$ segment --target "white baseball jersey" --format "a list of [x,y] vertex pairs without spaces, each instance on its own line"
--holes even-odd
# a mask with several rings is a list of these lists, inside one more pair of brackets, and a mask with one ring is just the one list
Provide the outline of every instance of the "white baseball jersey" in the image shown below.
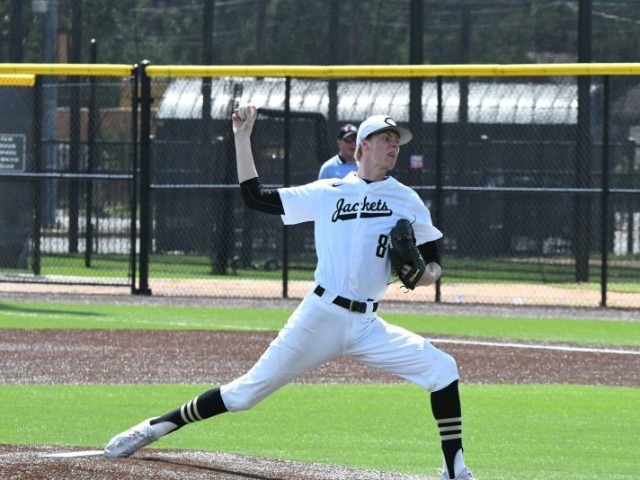
[[441,238],[442,234],[432,223],[430,213],[416,192],[390,177],[382,181],[367,183],[352,172],[340,180],[332,179],[320,180],[306,185],[278,190],[286,213],[282,217],[284,224],[294,224],[310,221],[315,221],[315,241],[318,263],[315,273],[316,282],[331,291],[354,300],[378,300],[386,291],[390,276],[390,263],[388,259],[389,232],[399,219],[406,218],[412,223],[418,245]]
[[[320,180],[304,186],[278,189],[286,213],[281,217],[286,225],[314,220],[318,264],[315,274],[316,285],[312,287],[276,338],[253,367],[244,375],[219,388],[226,408],[231,412],[249,409],[282,386],[323,363],[340,356],[348,356],[365,364],[402,377],[430,391],[440,390],[458,379],[457,365],[452,357],[436,348],[424,338],[401,327],[385,322],[375,311],[374,304],[386,290],[390,274],[388,255],[389,232],[399,218],[412,220],[418,245],[435,240],[443,235],[432,224],[428,210],[415,192],[391,178],[369,184],[352,173],[339,180]],[[358,312],[335,303],[336,296],[366,303],[366,311]]]

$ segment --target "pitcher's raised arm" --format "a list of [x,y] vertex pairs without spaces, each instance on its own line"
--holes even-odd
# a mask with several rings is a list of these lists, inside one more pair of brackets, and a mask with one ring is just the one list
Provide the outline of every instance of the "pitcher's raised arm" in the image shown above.
[[234,110],[232,117],[235,145],[237,170],[239,182],[240,183],[258,176],[256,169],[252,152],[250,139],[254,124],[257,118],[257,107],[252,105],[244,106],[244,119],[239,114],[238,109]]

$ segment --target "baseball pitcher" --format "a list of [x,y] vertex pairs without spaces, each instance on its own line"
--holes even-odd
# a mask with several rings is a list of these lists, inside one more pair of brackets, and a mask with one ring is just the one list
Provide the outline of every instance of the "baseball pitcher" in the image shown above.
[[429,393],[431,410],[439,430],[443,457],[442,479],[470,480],[474,478],[463,460],[461,407],[458,386],[459,374],[455,360],[419,335],[386,322],[378,315],[379,301],[387,289],[392,269],[408,290],[434,283],[441,273],[437,242],[443,235],[432,223],[430,213],[415,191],[402,184],[388,174],[395,166],[401,146],[412,140],[412,133],[386,115],[374,115],[363,121],[357,131],[355,156],[359,163],[357,172],[352,172],[340,179],[323,179],[301,186],[273,189],[262,186],[253,159],[250,138],[258,113],[256,107],[248,106],[235,111],[232,117],[238,176],[244,201],[249,208],[280,216],[286,225],[310,222],[315,223],[315,244],[318,261],[313,285],[277,336],[254,366],[245,374],[227,384],[211,389],[162,416],[150,418],[113,438],[105,448],[105,457],[126,457],[163,436],[188,424],[227,412],[236,412],[249,409],[284,385],[313,368],[340,356],[348,356],[365,364],[401,377],[422,387]]

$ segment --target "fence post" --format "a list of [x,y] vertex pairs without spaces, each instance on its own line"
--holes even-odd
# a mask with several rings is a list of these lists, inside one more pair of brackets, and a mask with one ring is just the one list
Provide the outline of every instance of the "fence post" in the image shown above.
[[[578,76],[577,83],[578,91],[577,132],[575,158],[575,187],[582,189],[591,187],[590,171],[592,163],[591,107],[591,94],[592,76]],[[589,196],[579,192],[575,199],[574,230],[572,242],[575,256],[575,280],[579,283],[589,281],[589,260],[590,246],[591,208]],[[592,35],[592,0],[579,0],[578,15],[578,63],[587,63],[592,61],[592,47],[591,43]]]
[[[33,147],[33,168],[35,172],[42,173],[43,169],[43,159],[42,138],[43,132],[42,77],[36,74],[35,80],[33,100],[33,139],[32,143]],[[32,272],[38,277],[41,273],[41,242],[43,210],[43,200],[44,190],[43,179],[36,179],[34,186],[34,214],[33,233]]]
[[[97,121],[99,112],[96,93],[96,77],[92,75],[89,79],[88,131],[87,134],[87,173],[90,175],[94,173],[96,161],[96,140],[98,132],[98,123]],[[86,201],[85,224],[85,267],[90,268],[93,252],[94,233],[93,222],[93,180],[88,180],[86,184]],[[90,63],[95,64],[97,60],[97,47],[96,40],[92,39],[90,45]]]
[[608,249],[609,225],[608,218],[610,187],[609,182],[609,144],[610,140],[609,123],[609,103],[610,93],[609,76],[603,76],[603,116],[602,161],[602,181],[601,204],[601,300],[600,304],[603,308],[607,306],[607,288],[608,266]]
[[[290,186],[290,146],[291,112],[290,107],[291,85],[291,77],[285,77],[284,120],[284,156],[283,160],[284,168],[284,174],[283,179],[284,187]],[[289,230],[287,225],[283,225],[283,298],[288,298],[288,290],[289,256]]]
[[[443,77],[439,76],[436,78],[437,84],[437,111],[435,135],[435,179],[434,218],[435,224],[437,228],[442,228],[443,217],[441,212],[443,203],[442,198],[443,194],[442,175],[443,149]],[[441,280],[437,279],[435,286],[435,302],[441,303]]]
[[137,223],[138,194],[139,190],[138,153],[138,134],[139,92],[139,85],[140,67],[136,64],[133,68],[131,80],[131,163],[132,182],[131,180],[130,223],[130,263],[131,285],[131,294],[139,293],[136,286],[137,268],[137,240],[138,236]]
[[145,70],[150,62],[145,60],[141,62],[139,70],[141,92],[140,101],[140,198],[140,252],[139,287],[136,293],[147,295],[152,293],[149,287],[149,261],[152,238],[152,223],[150,203],[151,185],[150,164],[151,148],[151,106],[152,102],[150,80]]

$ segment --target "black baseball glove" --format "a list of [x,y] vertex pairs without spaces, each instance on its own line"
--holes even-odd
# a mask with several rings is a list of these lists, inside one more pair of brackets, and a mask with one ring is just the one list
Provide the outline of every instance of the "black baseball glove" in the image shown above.
[[[414,232],[410,222],[405,219],[400,219],[390,232],[389,255],[392,269],[397,275],[406,288],[413,290],[425,271],[426,265],[424,260],[417,247]],[[402,266],[407,265],[411,268],[407,273],[403,273]]]

